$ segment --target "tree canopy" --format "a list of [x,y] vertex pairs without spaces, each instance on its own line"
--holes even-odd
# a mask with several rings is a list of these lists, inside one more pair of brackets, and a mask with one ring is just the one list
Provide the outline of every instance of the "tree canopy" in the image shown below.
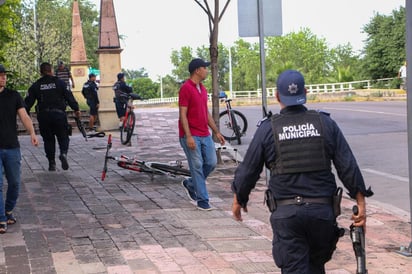
[[[279,73],[285,69],[293,68],[302,71],[308,84],[349,81],[365,79],[395,78],[399,69],[406,59],[406,12],[403,6],[388,15],[375,14],[363,28],[367,36],[362,53],[355,53],[350,44],[340,45],[330,49],[326,40],[318,37],[307,28],[278,37],[265,37],[267,86],[274,86]],[[8,83],[16,88],[25,89],[39,76],[38,67],[41,62],[47,61],[56,66],[58,59],[69,63],[70,59],[72,0],[7,0],[0,8],[0,62],[12,71]],[[255,90],[260,88],[260,56],[258,43],[240,39],[229,47],[218,42],[218,24],[225,10],[230,7],[229,1],[224,1],[225,4],[221,10],[213,10],[213,3],[218,8],[216,1],[194,0],[206,14],[205,20],[209,20],[209,37],[211,44],[195,48],[185,45],[170,53],[170,61],[174,67],[170,74],[154,80],[148,78],[147,71],[143,68],[126,71],[128,81],[146,98],[165,96],[176,96],[181,82],[189,77],[187,66],[192,58],[199,57],[214,62],[213,69],[215,84],[211,76],[206,79],[205,84],[210,92],[214,90],[229,90],[229,72],[232,71],[232,90]],[[98,68],[98,60],[96,52],[98,45],[98,31],[99,13],[90,0],[82,0],[79,5],[86,51],[90,66]]]

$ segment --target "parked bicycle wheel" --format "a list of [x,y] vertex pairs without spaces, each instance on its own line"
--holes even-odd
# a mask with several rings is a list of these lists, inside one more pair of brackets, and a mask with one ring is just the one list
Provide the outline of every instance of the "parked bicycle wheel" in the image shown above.
[[168,172],[175,175],[191,176],[189,170],[182,168],[178,166],[173,166],[157,163],[153,163],[152,166],[153,167],[157,169],[164,170],[162,171]]
[[[228,116],[227,111],[222,111],[219,116],[220,130],[221,134],[223,135],[225,139],[229,141],[238,140],[239,145],[240,143],[240,137],[244,135],[246,133],[248,125],[246,117],[240,112],[232,109],[232,119]],[[236,123],[236,126],[233,125]],[[231,122],[234,121],[234,123]]]
[[130,111],[128,114],[125,122],[120,129],[120,136],[121,142],[123,145],[128,144],[131,138],[135,127],[135,115],[133,111]]

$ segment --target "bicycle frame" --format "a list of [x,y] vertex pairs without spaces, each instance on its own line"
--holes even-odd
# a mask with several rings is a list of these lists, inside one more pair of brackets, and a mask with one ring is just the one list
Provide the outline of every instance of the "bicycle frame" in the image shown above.
[[129,98],[126,104],[126,110],[123,122],[123,127],[126,127],[131,125],[127,125],[128,118],[130,114],[131,111],[133,111],[133,99],[131,98]]
[[120,130],[121,136],[120,134],[122,144],[127,145],[125,144],[130,144],[130,141],[135,127],[136,119],[135,115],[133,111],[133,102],[134,98],[130,95],[127,95],[128,101],[127,99],[126,106],[126,110],[123,122],[122,123],[122,127],[121,125]]
[[231,106],[231,99],[228,99],[227,97],[225,98],[221,98],[224,100],[226,108],[226,115],[228,116],[229,126],[229,127],[233,129],[233,133],[235,134],[235,138],[233,139],[237,139],[239,145],[241,142],[241,138],[242,134],[239,129],[238,125],[238,121],[236,120],[236,116],[234,113],[234,111]]
[[165,175],[173,177],[180,176],[158,168],[158,166],[167,166],[179,168],[183,168],[182,161],[177,161],[173,163],[166,163],[146,161],[142,161],[135,158],[130,158],[124,155],[122,155],[119,157],[108,156],[109,159],[117,161],[117,165],[122,168],[127,169],[132,171],[150,173],[158,175]]
[[190,171],[183,168],[182,162],[178,160],[172,163],[166,163],[146,161],[142,161],[135,158],[130,158],[122,154],[120,157],[109,156],[109,151],[112,147],[111,136],[109,134],[107,147],[105,157],[104,165],[102,173],[101,180],[104,181],[107,171],[107,164],[108,160],[112,160],[116,161],[118,166],[122,168],[137,172],[142,172],[149,173],[153,175],[165,175],[173,177],[190,177]]

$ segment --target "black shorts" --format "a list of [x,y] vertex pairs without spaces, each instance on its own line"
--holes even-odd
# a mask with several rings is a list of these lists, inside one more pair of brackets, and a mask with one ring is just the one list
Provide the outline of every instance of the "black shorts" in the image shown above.
[[87,103],[90,109],[89,111],[90,115],[94,115],[93,116],[98,114],[98,109],[97,104],[96,102],[91,100],[87,100]]

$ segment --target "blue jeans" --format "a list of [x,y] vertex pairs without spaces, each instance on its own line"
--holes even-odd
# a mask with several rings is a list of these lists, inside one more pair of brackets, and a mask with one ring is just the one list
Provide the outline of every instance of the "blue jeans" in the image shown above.
[[[20,148],[15,148],[13,149],[0,149],[0,222],[6,222],[7,220],[4,212],[9,212],[13,210],[16,205],[20,187],[21,176],[21,155]],[[6,196],[6,200],[4,203],[3,192],[3,172],[4,172],[8,185]]]
[[201,137],[193,136],[196,144],[196,149],[192,150],[187,147],[186,137],[180,138],[180,143],[186,155],[191,174],[191,178],[188,179],[188,187],[195,191],[197,197],[197,201],[198,205],[204,205],[209,203],[209,197],[208,192],[206,186],[206,179],[209,174],[213,171],[216,166],[217,162],[216,152],[215,149],[215,145],[211,136]]

